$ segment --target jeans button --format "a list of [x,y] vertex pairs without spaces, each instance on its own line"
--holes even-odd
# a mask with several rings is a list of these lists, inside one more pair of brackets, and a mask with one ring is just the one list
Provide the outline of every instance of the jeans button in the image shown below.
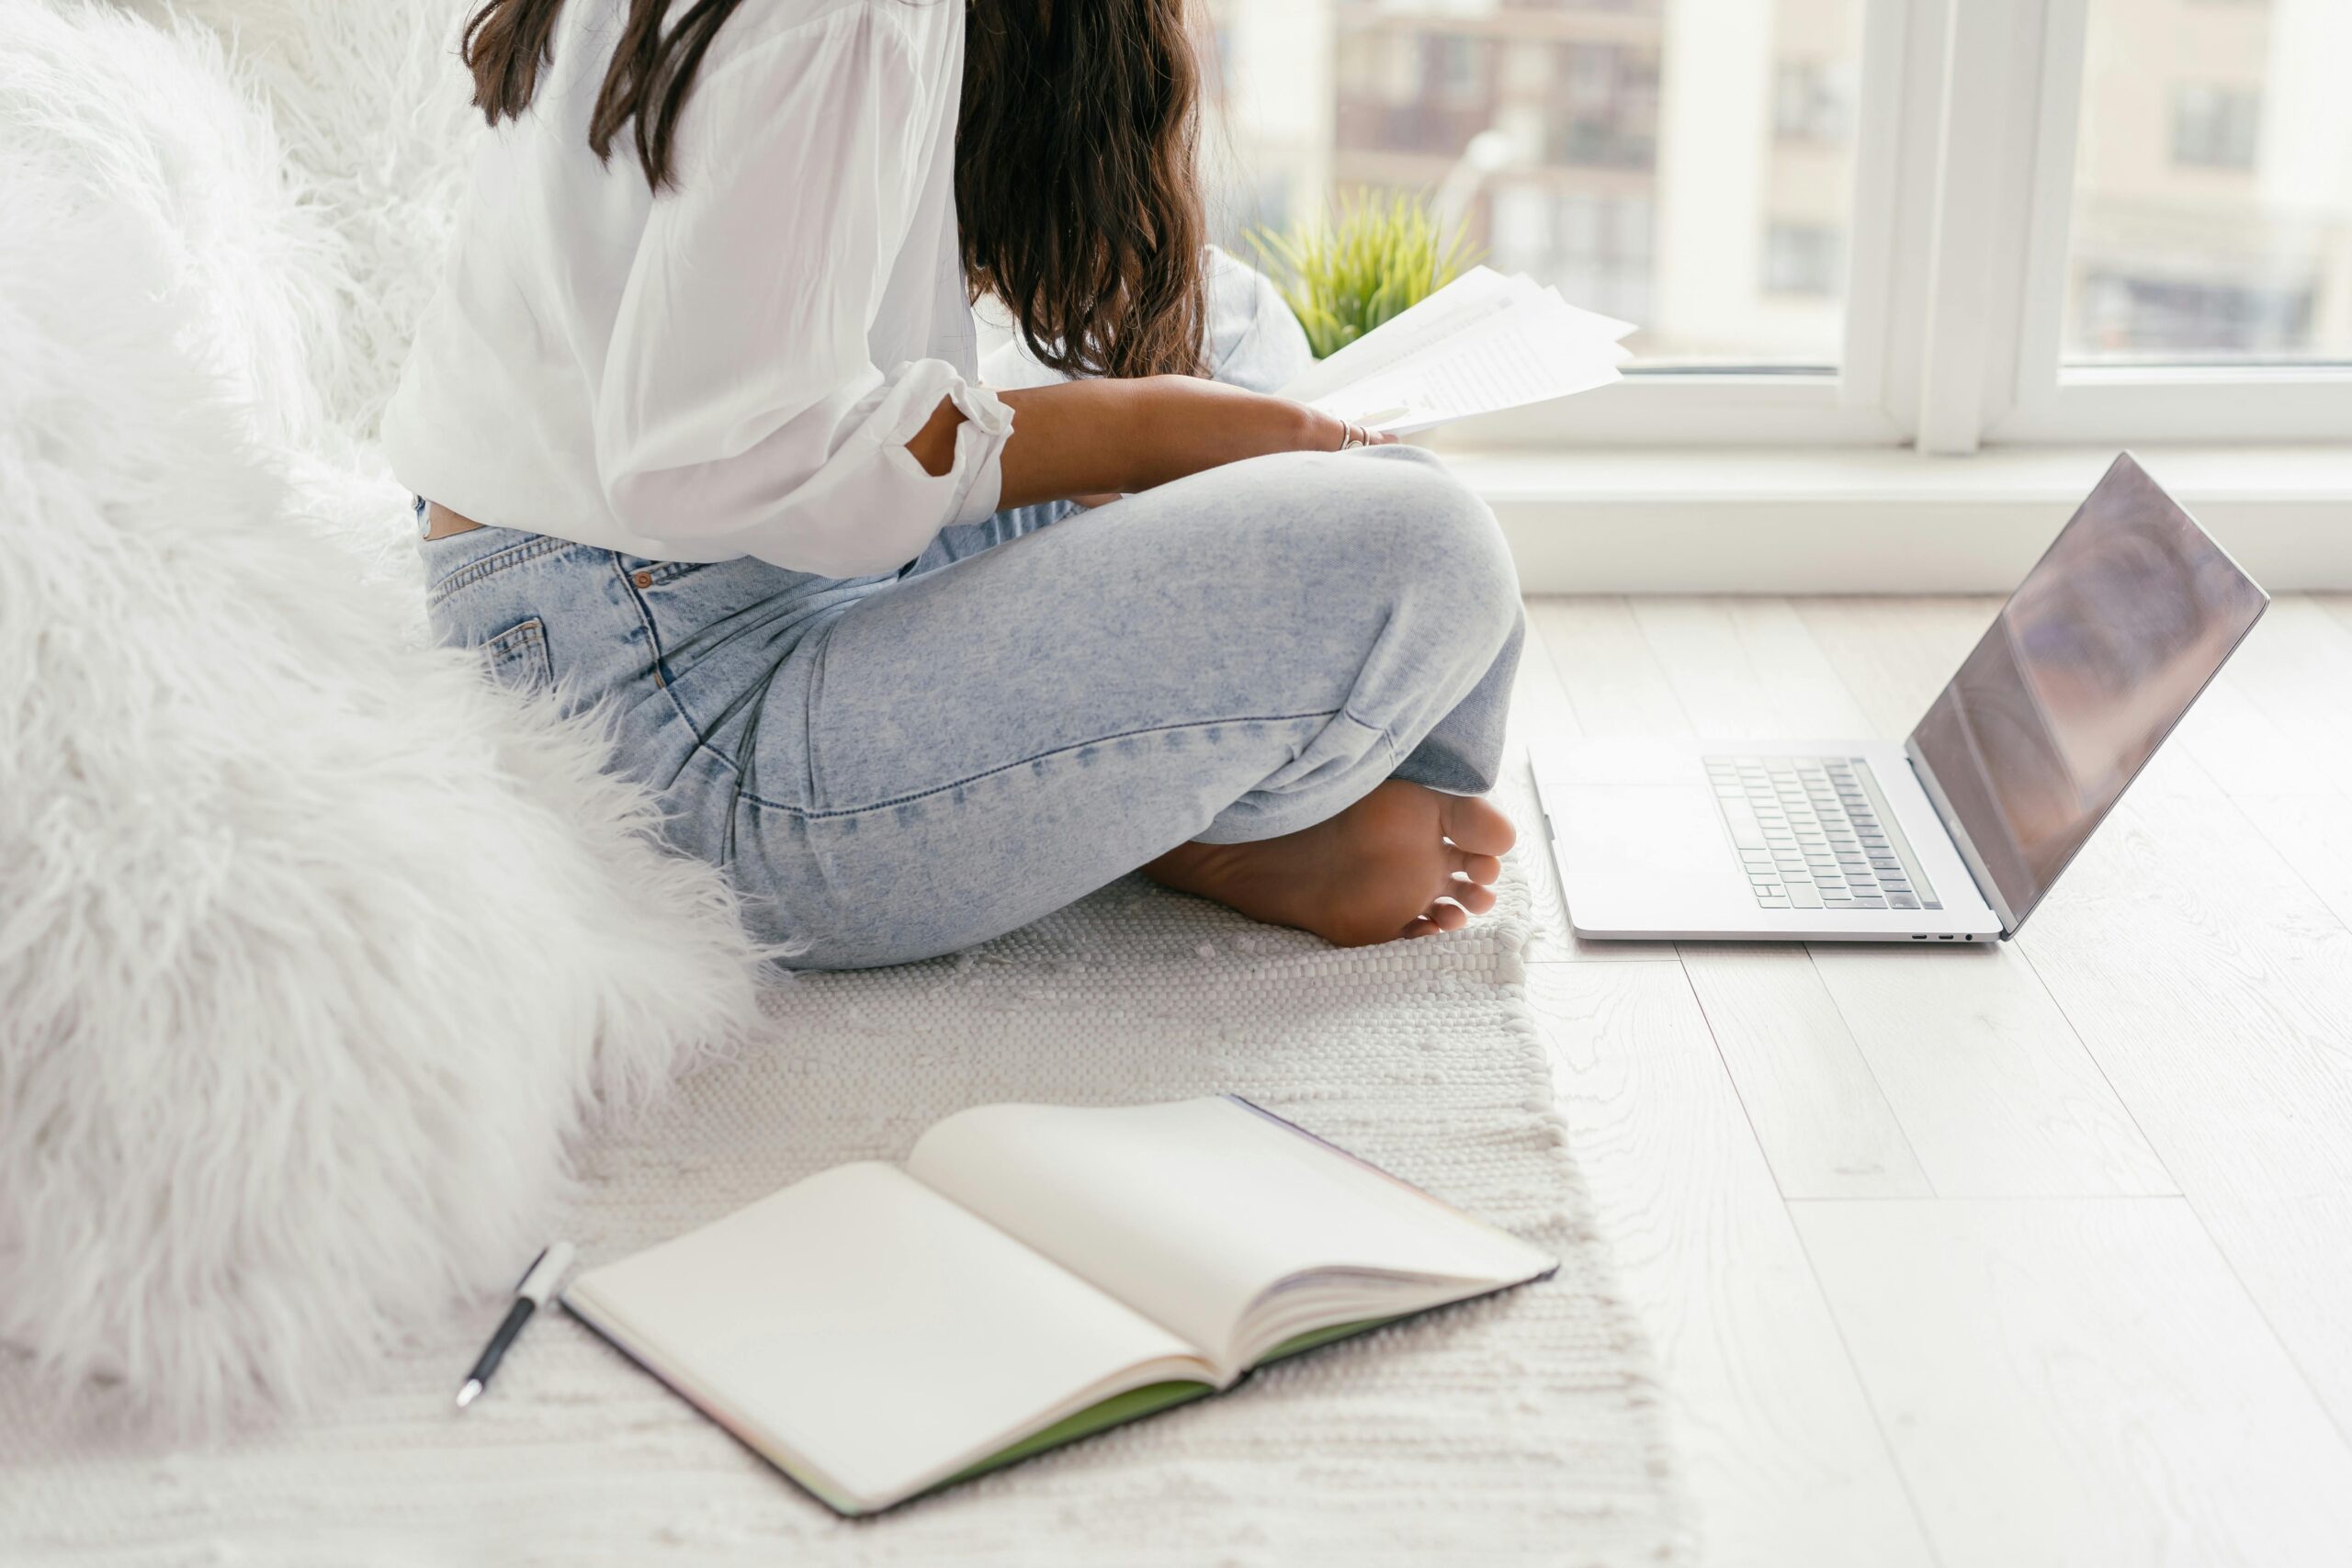
[[641,590],[650,588],[652,584],[652,577],[650,571],[644,570],[637,570],[633,576],[633,581],[636,587]]

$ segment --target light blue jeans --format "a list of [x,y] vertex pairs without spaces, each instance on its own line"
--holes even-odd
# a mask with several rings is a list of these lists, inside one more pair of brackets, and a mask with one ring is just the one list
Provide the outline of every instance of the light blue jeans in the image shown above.
[[[1490,512],[1426,451],[1394,447],[1262,457],[1199,474],[1091,512],[1062,504],[1021,509],[945,533],[900,573],[844,581],[796,573],[750,558],[706,565],[646,560],[549,536],[489,527],[422,544],[433,624],[444,642],[481,648],[500,680],[605,713],[615,739],[615,766],[660,794],[673,845],[727,869],[755,931],[807,967],[864,967],[938,955],[992,938],[1055,909],[1189,840],[1237,842],[1287,834],[1329,818],[1392,777],[1453,793],[1482,793],[1495,783],[1522,625],[1514,568]],[[1227,353],[1219,373],[1238,380],[1279,381]]]

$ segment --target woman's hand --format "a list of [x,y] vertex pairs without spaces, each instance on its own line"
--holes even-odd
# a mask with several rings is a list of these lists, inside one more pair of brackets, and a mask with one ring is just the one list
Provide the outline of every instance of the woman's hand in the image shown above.
[[1168,376],[1130,382],[1138,391],[1143,414],[1135,436],[1141,482],[1125,486],[1129,490],[1143,489],[1230,462],[1282,452],[1340,450],[1349,446],[1385,443],[1395,438],[1373,435],[1329,414],[1276,396],[1256,393],[1199,378]]
[[[1286,399],[1251,392],[1201,378],[1165,376],[1122,380],[1084,380],[1000,393],[1015,415],[1013,432],[1003,449],[1001,507],[1140,491],[1244,458],[1291,451],[1337,451],[1351,444],[1385,445],[1393,441]],[[931,472],[944,472],[960,414],[946,403],[910,448]]]

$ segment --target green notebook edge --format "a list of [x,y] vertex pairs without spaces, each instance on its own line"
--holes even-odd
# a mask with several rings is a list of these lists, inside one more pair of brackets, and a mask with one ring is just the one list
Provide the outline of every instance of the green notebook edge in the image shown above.
[[[1338,1325],[1301,1334],[1275,1347],[1224,1391],[1206,1382],[1180,1381],[1157,1382],[1114,1395],[1045,1427],[923,1490],[879,1508],[861,1510],[796,1472],[721,1424],[721,1427],[788,1482],[840,1517],[861,1520],[879,1517],[966,1483],[1110,1430],[1207,1397],[1244,1389],[1259,1369],[1387,1325],[1458,1310],[1473,1303],[1552,1279],[1560,1268],[1556,1261],[1551,1269],[1487,1292],[1417,1311]],[[559,1298],[567,1314],[621,1358],[649,1373],[691,1404],[700,1404],[569,1301]]]
[[[1048,1426],[933,1486],[925,1495],[970,1481],[997,1470],[1104,1431],[1220,1393],[1214,1384],[1192,1381],[1170,1381],[1145,1385],[1107,1398]],[[1329,1326],[1296,1336],[1272,1349],[1250,1371],[1397,1320],[1391,1316]]]
[[[1053,1423],[925,1489],[876,1509],[862,1509],[783,1463],[720,1422],[720,1427],[786,1480],[839,1516],[854,1520],[876,1517],[989,1473],[1109,1430],[1245,1385],[1259,1368],[1423,1313],[1410,1313],[1333,1325],[1304,1333],[1278,1345],[1225,1391],[1211,1383],[1187,1380],[1165,1381],[1122,1392]],[[564,1313],[621,1357],[699,1409],[699,1402],[634,1352],[569,1299],[558,1297]]]

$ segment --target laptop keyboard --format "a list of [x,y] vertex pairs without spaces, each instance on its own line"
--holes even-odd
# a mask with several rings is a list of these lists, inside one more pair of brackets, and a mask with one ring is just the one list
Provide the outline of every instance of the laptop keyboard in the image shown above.
[[1894,820],[1866,762],[1859,758],[1781,756],[1751,757],[1710,756],[1703,762],[1734,847],[1759,905],[1767,908],[1821,908],[1843,910],[1907,910],[1941,908]]

